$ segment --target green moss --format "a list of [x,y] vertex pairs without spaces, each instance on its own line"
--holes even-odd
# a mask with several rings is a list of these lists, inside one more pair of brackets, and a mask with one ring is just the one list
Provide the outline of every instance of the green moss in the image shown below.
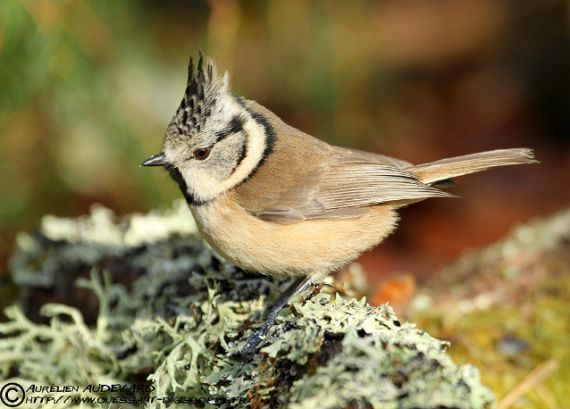
[[428,308],[417,308],[409,317],[436,336],[452,340],[454,347],[449,354],[458,362],[469,362],[485,369],[481,378],[495,393],[500,401],[517,387],[535,369],[546,363],[556,363],[546,377],[538,379],[513,402],[512,408],[528,409],[550,407],[565,407],[570,379],[570,350],[567,340],[570,329],[570,310],[568,306],[570,293],[570,209],[543,219],[537,220],[516,229],[504,239],[484,250],[467,255],[441,273],[439,280],[428,284],[430,290],[425,290],[420,298],[432,300]]

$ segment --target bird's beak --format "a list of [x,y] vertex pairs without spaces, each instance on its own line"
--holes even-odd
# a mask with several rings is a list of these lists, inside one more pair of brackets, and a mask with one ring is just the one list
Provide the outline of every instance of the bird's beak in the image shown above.
[[160,153],[152,156],[148,159],[141,163],[141,166],[149,167],[150,166],[165,166],[169,163],[166,162],[164,153]]

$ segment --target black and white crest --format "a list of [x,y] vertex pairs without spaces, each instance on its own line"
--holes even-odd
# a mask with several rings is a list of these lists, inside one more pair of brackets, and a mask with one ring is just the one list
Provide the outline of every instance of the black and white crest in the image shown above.
[[191,57],[189,61],[187,86],[182,101],[173,118],[167,131],[167,135],[188,135],[200,132],[209,118],[218,112],[216,110],[221,108],[219,102],[220,96],[228,92],[229,80],[227,72],[222,78],[218,76],[216,67],[214,62],[209,59],[205,62],[202,54],[200,52],[197,65]]

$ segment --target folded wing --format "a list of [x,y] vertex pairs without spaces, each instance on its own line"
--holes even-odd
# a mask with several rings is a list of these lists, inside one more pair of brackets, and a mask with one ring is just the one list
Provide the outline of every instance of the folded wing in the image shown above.
[[249,212],[264,220],[280,223],[294,223],[302,220],[326,218],[343,218],[360,216],[368,212],[370,206],[391,202],[408,203],[432,197],[446,197],[451,195],[422,183],[417,176],[404,168],[411,165],[406,162],[380,155],[366,154],[341,148],[335,148],[335,153],[317,167],[308,166],[304,177],[297,178],[297,183],[289,185],[286,189],[278,189],[260,196],[254,203],[250,203]]

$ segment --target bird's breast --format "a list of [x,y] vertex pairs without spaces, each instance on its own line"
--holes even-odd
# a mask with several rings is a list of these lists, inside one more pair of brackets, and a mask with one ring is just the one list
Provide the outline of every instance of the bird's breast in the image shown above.
[[190,207],[201,234],[213,248],[228,260],[245,269],[271,275],[307,275],[315,273],[326,273],[341,267],[355,258],[364,251],[378,244],[394,229],[397,217],[392,207],[387,205],[372,206],[366,215],[357,218],[305,220],[289,224],[281,224],[262,220],[249,213],[228,193],[215,200],[203,205]]

